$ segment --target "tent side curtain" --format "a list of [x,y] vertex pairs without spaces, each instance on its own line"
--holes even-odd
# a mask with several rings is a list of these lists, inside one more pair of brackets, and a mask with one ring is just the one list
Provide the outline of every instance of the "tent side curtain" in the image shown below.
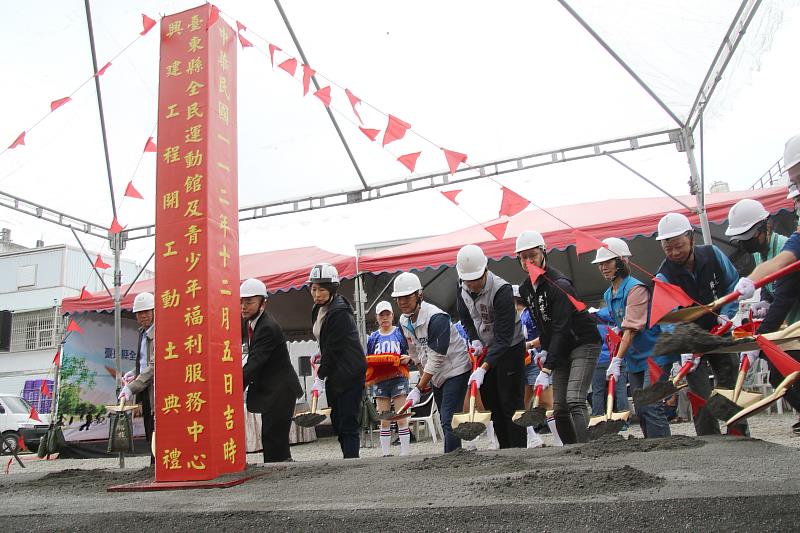
[[[310,270],[314,264],[325,262],[333,264],[337,269],[342,279],[350,279],[356,275],[356,263],[354,257],[330,252],[316,247],[304,247],[300,248],[245,255],[240,257],[240,273],[242,280],[250,278],[258,278],[266,284],[269,293],[277,293],[302,288],[306,283]],[[113,299],[104,291],[99,291],[82,300],[77,297],[65,298],[62,303],[62,312],[67,313],[75,313],[91,311],[113,311]],[[154,279],[148,279],[137,282],[120,304],[122,309],[131,310],[135,296],[141,292],[154,292]],[[129,284],[121,287],[121,294],[126,293]]]
[[[504,239],[496,240],[483,228],[495,222],[490,222],[359,257],[359,269],[363,272],[379,273],[429,269],[454,265],[458,250],[465,244],[479,244],[488,258],[497,260],[513,255],[516,237],[525,230],[537,230],[543,234],[549,250],[556,249],[561,250],[575,243],[574,231],[541,210],[522,211],[510,219]],[[611,237],[630,239],[640,236],[653,236],[656,232],[659,219],[668,212],[679,212],[688,216],[693,225],[699,228],[699,216],[678,205],[674,200],[665,197],[610,200],[550,208],[548,210],[577,229],[600,239]],[[786,199],[787,191],[785,185],[766,189],[706,194],[706,209],[709,221],[720,224],[726,221],[730,208],[743,197],[759,200],[769,212],[774,214],[783,209],[792,209],[791,201]],[[684,196],[679,199],[689,206],[695,205],[694,197]]]

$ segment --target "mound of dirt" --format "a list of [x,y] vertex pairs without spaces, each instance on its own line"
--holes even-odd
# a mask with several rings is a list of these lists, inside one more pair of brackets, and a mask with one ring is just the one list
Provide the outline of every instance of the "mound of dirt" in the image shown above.
[[482,489],[509,496],[517,495],[523,493],[529,496],[582,496],[600,494],[612,494],[655,487],[665,483],[663,479],[626,465],[622,468],[610,470],[538,470],[527,473],[520,477],[508,477],[503,480],[472,483]]
[[[517,470],[526,470],[531,466],[524,461],[499,455],[483,455],[460,448],[449,453],[438,456],[426,458],[414,464],[413,468],[419,470],[442,469],[473,469],[483,467],[494,469]],[[409,465],[401,465],[394,468],[399,469],[407,470]]]
[[610,434],[578,447],[569,448],[564,451],[565,454],[583,455],[592,458],[611,455],[638,452],[660,451],[699,447],[705,445],[704,441],[692,437],[681,435],[675,435],[663,438],[641,439],[630,436],[626,439],[622,436],[617,434]]

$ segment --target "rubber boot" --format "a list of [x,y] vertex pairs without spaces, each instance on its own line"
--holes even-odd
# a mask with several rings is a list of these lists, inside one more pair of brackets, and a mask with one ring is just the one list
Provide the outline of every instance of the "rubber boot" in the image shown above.
[[543,446],[543,442],[541,438],[537,434],[532,426],[527,426],[527,448],[538,448]]
[[554,439],[554,446],[559,447],[564,446],[558,434],[554,417],[547,417],[547,424]]

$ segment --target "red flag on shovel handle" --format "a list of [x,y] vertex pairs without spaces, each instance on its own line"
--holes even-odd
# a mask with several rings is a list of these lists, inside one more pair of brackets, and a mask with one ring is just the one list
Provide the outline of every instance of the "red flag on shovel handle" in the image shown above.
[[652,383],[659,381],[663,375],[663,371],[660,367],[654,360],[652,357],[648,357],[647,361],[650,377],[649,381]]
[[796,371],[800,371],[800,363],[793,358],[771,341],[763,336],[758,334],[756,341],[767,358],[783,376],[787,376]]
[[691,391],[688,391],[687,394],[691,407],[693,417],[697,417],[700,409],[706,406],[706,400],[697,394]]

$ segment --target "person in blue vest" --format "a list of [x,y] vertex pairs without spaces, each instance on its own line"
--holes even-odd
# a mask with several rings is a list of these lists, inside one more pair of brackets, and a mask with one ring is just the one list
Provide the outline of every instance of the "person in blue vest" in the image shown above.
[[[389,412],[394,404],[394,410],[399,410],[406,402],[406,397],[409,391],[409,379],[408,364],[410,360],[406,338],[398,327],[393,325],[393,309],[389,301],[381,301],[376,305],[375,312],[380,327],[369,336],[367,343],[368,365],[366,386],[374,386],[374,395],[378,412]],[[403,418],[397,421],[398,433],[401,448],[400,455],[407,456],[410,452],[410,431],[408,425],[408,418]],[[390,456],[391,434],[391,420],[380,420],[380,444],[384,458]],[[396,356],[395,365],[382,365],[370,368],[370,357],[379,354]]]
[[[687,217],[678,213],[667,213],[659,222],[656,240],[660,241],[665,258],[655,275],[659,280],[679,286],[687,295],[700,304],[707,304],[735,290],[740,277],[729,260],[716,245],[695,245],[693,228]],[[737,353],[704,355],[695,358],[693,354],[681,354],[681,364],[691,361],[693,366],[686,378],[690,390],[706,400],[712,393],[711,379],[712,370],[716,387],[734,389],[740,359]],[[717,314],[709,312],[693,322],[708,332],[716,326],[725,326],[737,312],[738,304],[734,301],[720,308]],[[720,434],[720,424],[704,405],[693,419],[697,435],[709,435]],[[747,421],[728,427],[728,433],[748,435]]]
[[[607,238],[602,241],[606,246],[598,250],[593,264],[597,264],[601,274],[610,284],[603,297],[608,312],[613,323],[621,332],[621,339],[615,356],[611,357],[606,373],[606,380],[612,376],[619,382],[623,360],[627,363],[627,374],[632,390],[644,388],[652,382],[647,362],[647,358],[652,356],[654,347],[661,328],[657,325],[648,328],[649,317],[650,292],[643,283],[631,275],[629,259],[632,255],[628,246],[623,240],[616,238]],[[670,436],[671,432],[662,401],[646,406],[635,406],[644,438],[657,438]],[[652,359],[663,369],[662,379],[666,379],[673,363],[678,360],[678,356],[661,355]]]
[[[592,391],[591,398],[592,416],[600,416],[605,414],[605,405],[608,391],[607,372],[611,359],[608,340],[608,333],[614,323],[607,306],[593,312],[598,322],[597,328],[602,341],[600,353],[596,365],[592,381]],[[613,410],[618,411],[626,411],[629,407],[627,387],[628,382],[624,359],[623,360],[619,378],[615,378],[615,404]]]

